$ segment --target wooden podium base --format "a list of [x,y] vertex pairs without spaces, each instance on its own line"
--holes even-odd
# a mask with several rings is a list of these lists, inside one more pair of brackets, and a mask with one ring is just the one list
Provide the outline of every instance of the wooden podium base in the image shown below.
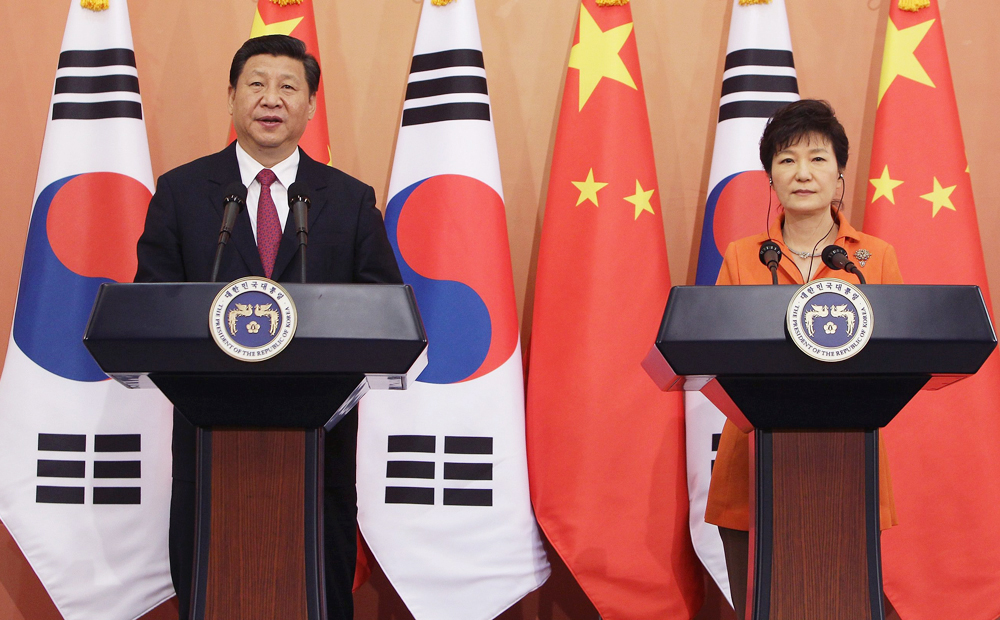
[[884,620],[879,538],[878,431],[755,431],[751,447],[751,469],[756,475],[757,501],[751,506],[750,573],[747,610],[751,620]]
[[193,620],[326,620],[322,567],[322,436],[320,431],[274,430],[199,429],[196,543],[192,613]]

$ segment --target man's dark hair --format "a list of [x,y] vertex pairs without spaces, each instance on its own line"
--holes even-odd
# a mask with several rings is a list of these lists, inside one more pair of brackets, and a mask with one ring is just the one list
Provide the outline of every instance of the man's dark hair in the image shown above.
[[775,154],[797,143],[810,134],[816,134],[830,140],[839,167],[842,171],[848,162],[849,141],[843,127],[836,117],[833,109],[827,101],[808,99],[803,99],[784,106],[776,111],[767,123],[760,141],[759,148],[760,160],[767,174],[771,174],[772,162]]
[[247,61],[253,56],[260,55],[285,56],[303,62],[310,97],[318,91],[321,72],[319,64],[315,57],[306,52],[306,44],[301,40],[285,35],[265,35],[247,40],[235,54],[231,66],[229,79],[231,87],[236,88],[238,80]]

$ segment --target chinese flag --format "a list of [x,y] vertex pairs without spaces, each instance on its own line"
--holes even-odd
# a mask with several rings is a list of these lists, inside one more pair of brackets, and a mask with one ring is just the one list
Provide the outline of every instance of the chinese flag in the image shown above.
[[[885,592],[903,620],[994,620],[1000,613],[1000,462],[997,445],[1000,427],[1000,363],[996,351],[977,375],[936,392],[921,392],[885,430],[900,524],[882,535]],[[905,282],[916,284],[976,284],[990,300],[970,179],[937,0],[931,0],[929,7],[914,11],[900,10],[894,1],[889,15],[880,84],[864,229],[895,245]]]
[[527,401],[527,438],[531,495],[536,516],[545,534],[605,620],[687,619],[699,610],[703,595],[702,573],[690,544],[684,446],[683,407],[681,394],[659,392],[640,364],[654,342],[670,286],[670,279],[651,138],[630,8],[626,5],[601,7],[592,0],[583,0],[571,51],[552,162],[539,253],[530,348]]
[[[250,38],[266,35],[282,34],[291,36],[301,40],[306,44],[307,52],[312,55],[321,63],[312,0],[258,0],[257,6],[250,32]],[[314,160],[332,165],[332,155],[330,147],[324,92],[324,80],[321,78],[317,94],[317,110],[299,143],[303,150]],[[235,130],[231,128],[229,142],[236,139]]]

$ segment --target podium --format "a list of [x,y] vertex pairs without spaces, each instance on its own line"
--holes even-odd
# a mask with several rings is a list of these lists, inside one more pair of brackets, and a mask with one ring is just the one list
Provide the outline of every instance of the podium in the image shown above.
[[412,290],[407,285],[283,284],[296,307],[298,324],[293,338],[278,355],[260,362],[241,361],[226,354],[211,338],[209,318],[214,299],[228,284],[172,284],[102,284],[83,341],[103,371],[129,388],[157,387],[198,430],[197,517],[191,613],[195,620],[263,619],[324,620],[326,616],[323,570],[323,428],[329,429],[357,404],[368,389],[407,389],[426,364],[426,337]]
[[933,286],[871,285],[858,288],[868,297],[875,320],[870,340],[858,354],[839,362],[823,362],[808,356],[794,345],[786,328],[785,314],[797,286],[714,286],[674,287],[670,292],[656,344],[642,365],[662,390],[701,391],[743,432],[754,431],[750,446],[751,458],[750,550],[747,616],[753,620],[884,620],[879,535],[878,429],[885,426],[919,391],[939,389],[977,372],[996,347],[996,338],[980,289],[974,286]]

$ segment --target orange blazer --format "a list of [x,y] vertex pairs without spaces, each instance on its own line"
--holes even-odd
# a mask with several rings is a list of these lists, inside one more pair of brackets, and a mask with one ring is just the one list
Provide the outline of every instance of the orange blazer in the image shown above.
[[[705,520],[716,525],[738,530],[749,530],[749,500],[751,490],[749,464],[749,435],[741,432],[728,420],[723,429],[711,478]],[[903,284],[895,251],[887,242],[858,231],[845,218],[835,215],[839,225],[836,244],[846,249],[851,259],[861,270],[869,284]],[[768,233],[747,237],[732,243],[727,248],[717,285],[767,285],[772,283],[770,271],[759,261],[759,248],[769,238],[777,243],[786,257],[791,254],[782,237],[783,213],[773,224]],[[880,436],[879,451],[880,527],[885,530],[898,523],[893,498],[887,453]],[[792,260],[785,258],[778,266],[778,284],[804,284],[803,275]],[[817,256],[818,267],[814,278],[836,277],[857,284],[857,277],[843,271],[830,271]]]

